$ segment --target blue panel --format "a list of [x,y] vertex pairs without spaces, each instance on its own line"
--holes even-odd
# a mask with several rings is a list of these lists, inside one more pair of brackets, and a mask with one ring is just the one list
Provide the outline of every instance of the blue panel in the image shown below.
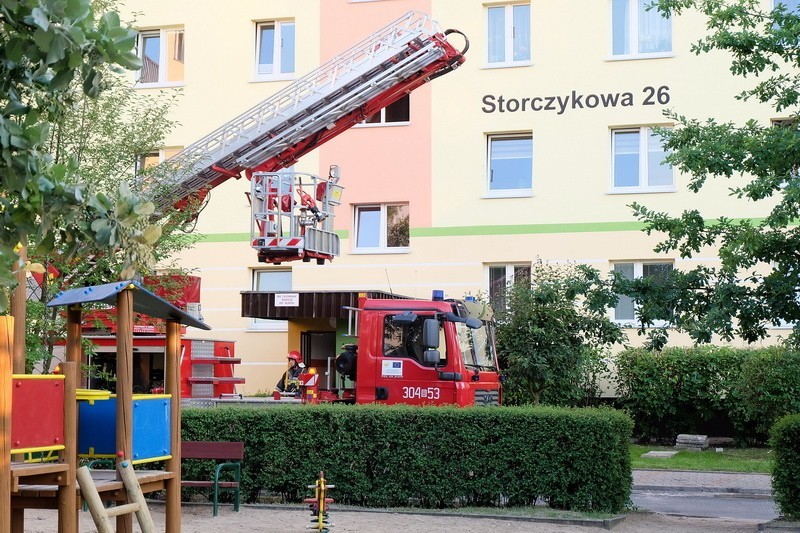
[[[133,424],[132,429],[133,461],[139,462],[171,455],[171,413],[170,398],[159,394],[151,398],[137,395],[132,404],[132,412]],[[112,456],[116,454],[116,397],[105,400],[97,400],[92,404],[85,401],[79,402],[78,449],[80,455],[95,457],[100,456]]]

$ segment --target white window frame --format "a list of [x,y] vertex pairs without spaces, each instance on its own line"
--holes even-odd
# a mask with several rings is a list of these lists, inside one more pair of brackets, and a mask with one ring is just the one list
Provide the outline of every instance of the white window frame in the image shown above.
[[[254,66],[254,81],[270,81],[289,80],[294,79],[296,74],[297,44],[296,26],[294,20],[265,20],[256,22],[255,27],[256,32]],[[273,47],[273,54],[272,73],[260,73],[260,54],[262,33],[261,29],[265,26],[274,26],[275,33]],[[283,28],[287,25],[291,25],[295,28],[293,48],[295,67],[292,72],[281,72],[282,66],[281,42],[283,38]]]
[[[529,197],[533,195],[534,172],[535,151],[534,146],[534,141],[532,132],[519,132],[517,133],[499,133],[486,135],[486,168],[485,172],[486,178],[484,198],[504,198]],[[497,189],[493,189],[491,185],[492,181],[492,153],[493,141],[498,140],[506,140],[509,139],[530,139],[531,150],[530,186],[521,188]]]
[[608,0],[609,2],[611,36],[610,41],[610,59],[615,60],[644,59],[655,58],[674,57],[674,38],[673,17],[669,17],[670,33],[670,50],[654,52],[639,52],[640,31],[639,26],[639,13],[640,9],[644,9],[652,0],[628,0],[628,40],[627,45],[630,53],[625,54],[615,54],[614,49],[614,15],[613,2],[616,0]]
[[137,53],[140,59],[144,60],[144,43],[145,39],[158,36],[160,40],[159,53],[159,57],[158,80],[154,82],[143,82],[139,80],[141,71],[137,71],[136,78],[136,88],[169,87],[184,86],[185,80],[167,81],[168,65],[168,34],[172,33],[176,33],[176,42],[180,40],[181,56],[181,62],[185,62],[185,32],[184,28],[158,28],[156,29],[140,30],[137,39]]
[[[648,185],[650,152],[648,148],[653,127],[642,126],[640,127],[633,127],[611,128],[610,135],[611,170],[610,175],[610,194],[652,193],[663,193],[676,192],[676,178],[674,168],[670,167],[673,182],[669,185]],[[616,161],[615,136],[619,133],[639,133],[639,139],[638,154],[639,158],[638,175],[638,186],[617,186],[616,181]]]
[[[284,320],[251,318],[248,331],[284,332],[288,331],[288,322]],[[286,292],[292,292],[292,287],[291,285],[292,271],[289,269],[263,268],[265,269],[252,269],[251,278],[252,291],[258,291],[261,284],[259,279],[261,275],[267,275],[273,273],[277,274],[279,273],[284,274],[288,273],[289,277],[289,286],[285,288]]]
[[[485,21],[486,43],[485,58],[486,68],[503,68],[523,66],[527,66],[532,64],[532,36],[533,30],[531,20],[528,21],[530,32],[528,43],[528,59],[514,60],[514,35],[515,31],[514,6],[527,6],[531,14],[531,2],[517,2],[507,4],[491,5],[486,6],[485,11]],[[504,50],[504,61],[491,61],[489,54],[489,43],[491,42],[490,31],[490,20],[489,13],[491,9],[497,9],[504,8],[504,28],[503,32]]]
[[[363,204],[353,206],[353,236],[351,246],[351,254],[385,254],[410,253],[410,225],[409,228],[409,246],[403,247],[389,247],[387,243],[388,235],[388,207],[397,206],[405,206],[410,210],[409,204],[401,202],[391,202],[387,203]],[[374,247],[358,247],[359,228],[359,214],[362,209],[374,209],[378,207],[380,211],[379,224],[379,245]]]
[[[354,126],[357,127],[379,127],[406,126],[410,124],[411,111],[410,94],[406,94],[404,97],[381,109],[376,113],[379,117],[379,121],[370,123],[363,121]],[[409,119],[404,121],[387,121],[386,116],[387,110],[393,106],[398,105],[403,101],[401,100],[408,100],[408,105],[407,103]]]
[[[511,263],[489,263],[484,265],[484,284],[489,301],[493,304],[494,296],[492,292],[492,286],[491,269],[504,268],[505,272],[504,276],[505,282],[504,290],[511,286],[516,282],[516,273],[517,269],[527,269],[527,273],[529,280],[532,274],[532,266],[531,262],[513,262]],[[500,311],[500,309],[493,309],[496,311]]]
[[[638,279],[643,278],[644,265],[670,265],[673,270],[676,264],[671,260],[642,260],[638,261],[624,260],[620,260],[611,262],[612,270],[615,270],[617,265],[632,264],[634,270],[633,275],[633,279]],[[616,306],[611,309],[612,319],[613,321],[626,327],[638,327],[638,322],[636,316],[639,308],[634,303],[633,312],[633,318],[626,318],[618,319],[616,315],[617,311]],[[650,327],[663,327],[669,324],[665,321],[657,321]]]

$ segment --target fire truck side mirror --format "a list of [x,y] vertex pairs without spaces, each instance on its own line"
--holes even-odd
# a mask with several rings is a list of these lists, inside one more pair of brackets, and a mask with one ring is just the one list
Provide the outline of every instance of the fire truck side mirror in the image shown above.
[[429,349],[424,351],[423,356],[423,362],[426,364],[438,364],[440,361],[440,352],[435,349]]
[[422,343],[425,348],[435,350],[439,347],[439,323],[437,319],[425,319],[423,326],[423,334]]

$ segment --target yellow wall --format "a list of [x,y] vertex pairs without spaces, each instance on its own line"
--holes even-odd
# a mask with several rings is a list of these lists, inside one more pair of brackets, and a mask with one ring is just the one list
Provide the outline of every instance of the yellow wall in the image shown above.
[[[700,195],[687,191],[687,176],[676,175],[676,192],[652,194],[610,194],[611,175],[610,128],[668,123],[662,113],[666,106],[689,116],[739,122],[752,117],[765,121],[775,118],[767,106],[732,99],[748,84],[729,75],[727,58],[720,54],[695,56],[688,47],[705,32],[703,19],[688,12],[673,22],[673,55],[664,58],[618,61],[610,57],[610,0],[575,1],[539,0],[532,2],[532,65],[512,68],[486,68],[485,6],[502,3],[473,0],[389,0],[365,2],[346,0],[239,0],[225,4],[192,0],[138,0],[130,7],[141,13],[136,23],[142,28],[185,27],[185,83],[173,116],[180,124],[167,140],[166,146],[186,146],[290,83],[253,81],[256,20],[295,19],[298,78],[410,8],[428,12],[445,27],[466,32],[471,44],[465,65],[412,93],[411,123],[407,126],[354,128],[302,159],[295,168],[324,175],[332,162],[342,166],[343,203],[337,212],[336,228],[343,232],[342,255],[329,264],[297,263],[278,266],[292,270],[294,290],[385,290],[425,298],[441,287],[451,298],[487,289],[487,264],[530,262],[539,258],[553,262],[580,261],[607,272],[614,260],[674,260],[677,269],[718,262],[714,250],[706,250],[695,261],[652,252],[658,238],[638,231],[628,204],[635,202],[674,213],[697,206],[708,216],[762,217],[768,206],[738,201],[727,194],[732,182],[710,181]],[[235,339],[243,363],[236,373],[246,378],[245,393],[271,389],[285,368],[286,350],[299,347],[299,333],[253,331],[240,315],[240,291],[251,289],[252,269],[264,268],[248,244],[250,220],[246,179],[231,180],[214,190],[196,229],[207,238],[178,259],[202,277],[203,316],[214,330],[192,335]],[[525,198],[486,198],[486,134],[530,130],[534,140],[533,195]],[[354,203],[408,201],[411,208],[411,244],[409,253],[361,255],[351,253]],[[486,112],[485,96],[511,98],[564,97],[581,94],[630,93],[633,105],[548,111]],[[647,87],[668,87],[669,105],[642,105]],[[642,340],[631,331],[632,345]],[[454,35],[452,42],[459,49],[462,42]]]

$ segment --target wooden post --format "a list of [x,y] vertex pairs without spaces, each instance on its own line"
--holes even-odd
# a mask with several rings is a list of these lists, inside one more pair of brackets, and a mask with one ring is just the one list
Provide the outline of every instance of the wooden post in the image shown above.
[[62,372],[65,377],[64,384],[64,443],[65,447],[60,457],[60,461],[68,464],[68,470],[63,474],[66,478],[64,483],[59,485],[57,497],[58,503],[59,533],[78,533],[78,527],[79,521],[78,516],[76,470],[78,465],[77,434],[78,429],[77,418],[77,404],[76,395],[79,367],[76,362],[64,362],[62,366]]
[[13,373],[21,374],[25,373],[25,355],[26,347],[25,336],[26,314],[26,292],[27,286],[26,271],[20,267],[25,264],[27,260],[27,248],[22,246],[19,251],[19,261],[17,265],[18,270],[15,274],[15,278],[18,284],[11,296],[11,300],[10,304],[11,314],[15,319],[13,334],[13,340],[12,363]]
[[[133,290],[129,288],[118,292],[117,297],[117,351],[116,422],[116,441],[117,453],[122,452],[122,457],[129,460],[133,458],[132,441],[132,404],[133,370]],[[117,533],[132,533],[132,517],[129,513],[116,517],[116,527]]]
[[166,460],[166,470],[173,473],[173,477],[165,481],[166,497],[166,533],[180,533],[181,529],[181,401],[180,394],[181,385],[180,366],[181,346],[180,323],[169,319],[166,323],[165,376],[165,393],[171,395],[170,405],[171,419],[170,423],[171,435],[170,439],[171,459]]
[[12,363],[14,318],[10,316],[0,316],[0,531],[11,531],[11,466],[10,462],[11,440],[11,403],[12,377]]
[[68,306],[67,311],[67,322],[66,329],[67,339],[65,359],[69,362],[73,362],[79,365],[83,362],[82,349],[82,332],[81,328],[82,312],[81,304],[73,304]]

